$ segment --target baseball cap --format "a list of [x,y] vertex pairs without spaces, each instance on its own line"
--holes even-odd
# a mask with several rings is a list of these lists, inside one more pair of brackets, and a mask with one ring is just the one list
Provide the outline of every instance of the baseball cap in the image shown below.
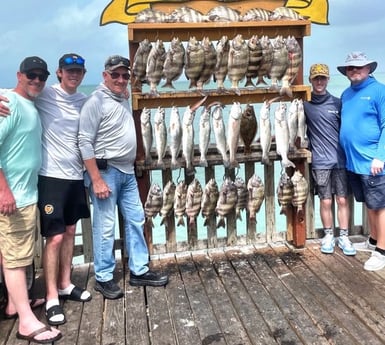
[[323,76],[328,78],[330,77],[329,73],[329,69],[327,65],[325,64],[314,64],[310,67],[309,78],[312,79],[318,76]]
[[119,55],[115,55],[108,57],[106,61],[105,62],[105,70],[112,71],[116,70],[117,68],[122,67],[129,69],[130,69],[130,61],[126,58]]
[[42,70],[45,74],[50,75],[50,72],[48,71],[47,64],[44,60],[39,57],[35,56],[30,56],[32,57],[27,57],[22,61],[20,65],[19,70],[21,73],[26,73],[29,71],[36,69]]
[[81,69],[85,69],[85,60],[80,55],[73,53],[67,53],[69,54],[64,54],[59,60],[59,68],[64,69],[74,69],[76,68]]
[[373,60],[369,60],[366,55],[362,52],[356,51],[358,52],[353,52],[349,54],[348,55],[343,66],[339,66],[337,67],[338,71],[344,75],[346,75],[346,67],[351,66],[364,67],[362,66],[370,65],[370,74],[374,72],[374,71],[377,67],[377,62]]

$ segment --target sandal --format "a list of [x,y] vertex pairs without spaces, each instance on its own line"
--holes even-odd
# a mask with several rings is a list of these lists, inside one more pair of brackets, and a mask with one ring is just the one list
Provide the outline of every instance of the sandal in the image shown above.
[[[60,325],[66,323],[66,319],[62,308],[60,305],[54,305],[45,311],[46,316],[48,324],[53,326]],[[63,317],[63,319],[59,321],[57,321],[53,320],[54,317],[60,315],[64,316]]]
[[50,327],[46,326],[45,326],[33,332],[28,335],[23,335],[18,332],[16,334],[16,338],[23,340],[26,340],[30,342],[34,342],[40,344],[46,344],[51,343],[60,339],[61,339],[62,335],[63,334],[59,333],[55,336],[47,339],[36,339],[36,336],[43,333],[48,331],[52,331]]
[[60,294],[59,292],[59,298],[64,300],[68,300],[80,302],[87,302],[91,300],[92,298],[91,294],[89,294],[89,296],[85,298],[82,298],[83,293],[88,291],[77,286],[75,286],[72,290],[70,294]]
[[[39,299],[31,299],[29,303],[31,308],[31,309],[35,309],[42,306],[45,302],[45,299],[43,298]],[[18,315],[18,313],[15,313],[9,314],[6,312],[4,312],[4,319],[9,320],[13,319],[17,319]]]

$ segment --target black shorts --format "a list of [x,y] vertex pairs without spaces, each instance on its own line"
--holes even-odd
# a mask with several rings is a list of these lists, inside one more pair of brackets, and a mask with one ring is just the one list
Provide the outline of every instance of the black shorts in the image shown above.
[[65,232],[68,225],[74,225],[80,218],[89,218],[90,214],[83,180],[68,180],[42,176],[39,176],[38,183],[38,205],[40,212],[41,235],[45,237],[48,237]]

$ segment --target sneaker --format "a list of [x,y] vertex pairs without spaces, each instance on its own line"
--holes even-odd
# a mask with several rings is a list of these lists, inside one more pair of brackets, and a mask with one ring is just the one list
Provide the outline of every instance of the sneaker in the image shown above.
[[371,257],[366,261],[364,265],[364,269],[370,271],[374,271],[379,270],[385,267],[385,256],[376,251],[373,251]]
[[328,233],[322,238],[321,247],[321,252],[327,254],[332,254],[334,251],[335,243],[335,239],[333,234],[332,233]]
[[163,286],[167,284],[168,282],[168,275],[161,275],[150,270],[145,273],[141,275],[136,275],[132,273],[130,273],[130,282],[129,280],[130,285],[135,286]]
[[100,292],[107,299],[118,299],[122,297],[124,295],[122,291],[116,283],[112,280],[104,282],[96,281],[94,289]]
[[338,244],[339,248],[341,248],[343,252],[343,254],[348,255],[356,255],[356,250],[353,245],[348,236],[344,235],[340,236],[339,235]]
[[353,243],[354,248],[359,251],[366,251],[373,252],[375,250],[376,246],[371,244],[368,239],[367,241],[361,242]]

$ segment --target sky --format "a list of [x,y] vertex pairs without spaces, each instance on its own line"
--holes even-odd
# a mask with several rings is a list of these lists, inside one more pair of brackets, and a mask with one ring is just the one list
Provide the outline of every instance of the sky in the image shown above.
[[[13,87],[16,83],[16,73],[22,60],[27,56],[37,55],[45,59],[48,64],[51,75],[47,82],[48,85],[57,82],[54,73],[57,67],[58,60],[63,53],[74,52],[85,57],[87,70],[83,85],[98,84],[101,80],[101,72],[106,58],[110,55],[118,54],[128,56],[127,25],[114,23],[103,26],[99,25],[101,13],[105,7],[109,4],[110,0],[47,0],[43,2],[39,2],[28,0],[2,0],[1,9],[0,34],[0,56],[2,60],[0,64],[0,87]],[[311,35],[304,38],[304,69],[306,74],[312,63],[320,62],[328,64],[332,74],[337,73],[336,66],[343,65],[348,53],[352,51],[364,51],[369,58],[378,62],[377,72],[385,72],[385,27],[383,19],[383,14],[385,6],[384,0],[368,0],[364,2],[348,0],[329,0],[329,25],[311,24]]]

